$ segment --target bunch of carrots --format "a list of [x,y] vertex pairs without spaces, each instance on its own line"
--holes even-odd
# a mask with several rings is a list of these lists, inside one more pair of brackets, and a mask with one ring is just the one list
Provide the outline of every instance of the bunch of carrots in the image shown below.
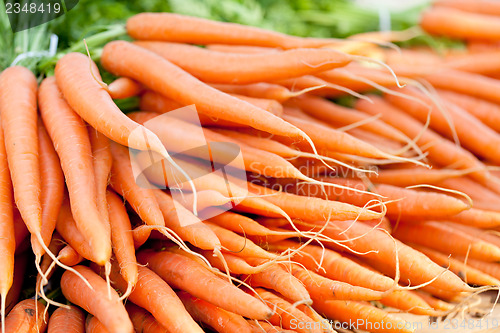
[[[245,332],[335,332],[335,323],[350,323],[347,328],[378,332],[412,332],[414,328],[397,313],[436,317],[455,316],[472,309],[475,295],[500,287],[500,71],[499,42],[500,8],[495,1],[441,1],[423,14],[421,25],[427,32],[467,40],[467,49],[443,54],[424,47],[401,50],[390,43],[402,37],[400,33],[370,33],[343,40],[295,37],[257,28],[166,13],[142,13],[128,19],[126,29],[133,42],[119,40],[106,43],[100,57],[100,67],[119,78],[108,85],[102,82],[98,66],[85,53],[67,53],[58,60],[53,75],[39,81],[30,70],[14,65],[0,74],[0,225],[0,288],[3,332],[183,332],[203,332],[203,327],[222,333]],[[236,144],[241,154],[243,178],[215,171],[222,162],[213,158],[230,155],[220,143]],[[35,298],[20,300],[25,272],[33,253],[37,273]],[[140,110],[125,114],[117,107],[117,99],[140,98]],[[195,110],[196,120],[163,116]],[[354,96],[351,106],[334,103],[335,97]],[[46,294],[55,285],[61,290],[64,302]]]

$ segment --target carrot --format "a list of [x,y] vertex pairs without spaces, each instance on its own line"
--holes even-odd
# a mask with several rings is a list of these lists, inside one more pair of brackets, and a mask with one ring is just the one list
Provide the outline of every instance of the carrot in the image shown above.
[[71,267],[76,265],[85,259],[82,256],[69,245],[66,245],[65,247],[61,249],[58,255],[60,261],[64,264]]
[[[219,211],[217,207],[221,206],[225,207],[230,208],[231,198],[225,197],[220,193],[216,191],[212,190],[205,190],[203,191],[198,191],[197,194],[197,201],[196,201],[200,219],[205,219],[212,216],[212,215]],[[183,199],[181,203],[185,208],[190,209],[193,207],[194,202],[193,193],[183,194]]]
[[154,194],[164,218],[166,226],[171,229],[182,239],[189,242],[195,246],[202,249],[218,251],[221,247],[221,243],[215,233],[207,225],[177,202],[168,194],[155,188]]
[[[300,250],[292,259],[301,264],[306,268],[332,280],[342,281],[350,284],[372,289],[378,291],[386,291],[393,286],[394,281],[388,277],[378,274],[347,258],[330,249],[324,249],[318,246],[312,245],[307,245]],[[276,242],[268,245],[271,250],[283,252],[288,249],[298,249],[302,244],[289,241]]]
[[351,219],[368,220],[380,218],[382,214],[368,209],[364,210],[359,207],[338,201],[331,201],[313,197],[308,197],[277,191],[260,186],[248,183],[249,188],[252,193],[262,195],[266,195],[264,199],[282,208],[289,217],[307,220],[324,220],[328,218],[337,219]]
[[453,309],[454,305],[451,304],[441,300],[432,296],[427,293],[417,290],[412,292],[416,294],[420,297],[436,310],[441,311],[445,311],[443,312],[449,311]]
[[57,221],[56,225],[56,229],[63,239],[65,239],[71,247],[73,249],[84,258],[92,261],[97,263],[101,262],[104,266],[104,264],[98,255],[92,250],[88,239],[85,238],[78,227],[75,220],[72,215],[70,205],[66,197],[61,207]]
[[[395,251],[396,247],[398,251],[399,266],[401,281],[409,282],[413,285],[423,284],[433,280],[430,286],[456,292],[462,291],[467,293],[471,289],[465,284],[454,274],[437,265],[424,255],[399,241],[394,239],[384,232],[359,223],[352,223],[352,221],[329,221],[323,235],[329,237],[334,240],[341,241],[347,248],[329,243],[324,244],[335,249],[341,249],[357,255],[362,255],[363,260],[368,263],[379,271],[389,276],[395,276],[395,272],[397,263],[395,255]],[[294,222],[299,229],[311,231],[318,231],[324,226],[325,222],[308,222],[306,223],[295,220]],[[376,254],[373,251],[373,244],[377,244]]]
[[500,70],[500,64],[498,60],[499,53],[498,50],[492,50],[488,52],[476,53],[468,53],[454,58],[448,59],[444,65],[447,68],[451,68],[462,71],[485,75],[493,75]]
[[[435,192],[419,191],[411,189],[407,189],[385,184],[365,185],[363,181],[347,179],[327,177],[318,177],[321,181],[334,183],[358,190],[373,192],[377,193],[387,198],[387,200],[397,200],[399,201],[386,203],[387,214],[393,216],[404,216],[428,218],[442,218],[462,212],[469,208],[467,204],[460,200],[449,195]],[[324,198],[329,198],[352,204],[358,206],[364,206],[374,199],[373,195],[347,190],[340,191],[330,187],[325,188],[324,192],[314,184],[303,184],[295,186],[295,193],[299,195],[314,196]],[[291,186],[287,188],[290,190]]]
[[[470,176],[485,186],[494,191],[498,182],[490,173],[483,169],[484,165],[469,152],[455,145],[451,142],[443,138],[431,130],[425,130],[416,144],[420,146],[429,146],[426,151],[431,159],[442,166],[454,165],[457,169],[475,169],[482,170],[470,173]],[[396,126],[403,132],[410,137],[417,137],[422,132],[423,124],[412,118],[400,110],[392,106],[381,98],[375,96],[371,96],[372,104],[361,100],[356,103],[356,108],[362,111],[373,115],[378,114],[382,115],[380,119],[391,125]]]
[[472,40],[494,41],[500,38],[499,30],[500,26],[500,18],[490,15],[486,15],[466,12],[452,8],[438,6],[424,12],[421,17],[420,22],[420,26],[427,32],[431,34],[442,35],[454,38]]
[[442,266],[447,267],[458,276],[462,278],[465,282],[473,284],[486,286],[489,285],[500,285],[500,281],[480,271],[469,266],[465,263],[453,258],[447,256],[447,255],[424,246],[416,245],[410,245],[419,251],[423,253],[436,263]]
[[36,332],[44,332],[47,326],[48,317],[46,311],[44,311],[45,307],[42,303],[32,299],[26,299],[15,305],[5,320],[5,332],[27,333]]
[[315,302],[319,299],[324,300],[374,300],[381,299],[383,294],[382,292],[376,291],[366,288],[351,285],[347,283],[333,280],[324,277],[306,269],[303,269],[297,266],[291,267],[292,274],[304,284],[314,302]]
[[264,82],[255,83],[244,85],[215,84],[211,83],[210,85],[215,88],[226,93],[243,95],[251,97],[260,98],[270,99],[275,100],[282,103],[291,98],[302,92],[292,92],[288,89],[280,85],[271,83]]
[[[393,95],[386,95],[385,99],[402,110],[421,121],[425,122],[430,112],[430,127],[451,139],[456,134],[462,145],[470,151],[484,158],[489,159],[498,163],[500,160],[497,156],[500,152],[497,147],[500,143],[500,135],[496,132],[462,109],[453,104],[448,102],[444,102],[444,111],[438,110],[435,106],[430,110],[427,106],[420,104],[415,101]],[[402,90],[406,95],[411,96],[432,105],[432,101],[422,93],[405,87]]]
[[88,333],[109,333],[109,332],[99,320],[95,316],[89,315],[86,320],[85,325],[85,332]]
[[[491,276],[495,278],[496,279],[500,280],[500,264],[496,263],[488,262],[480,260],[471,259],[467,259],[467,265],[482,272],[483,273]],[[465,258],[463,257],[457,256],[453,258],[455,259],[464,262]]]
[[110,333],[115,332],[119,333],[133,332],[133,327],[131,322],[123,305],[119,300],[119,296],[113,289],[109,290],[106,282],[90,269],[84,266],[75,266],[74,269],[86,278],[87,281],[92,285],[93,289],[91,289],[76,275],[73,272],[67,271],[61,276],[61,288],[63,293],[67,300],[79,306],[96,317]]
[[206,324],[220,333],[227,333],[240,332],[249,333],[251,332],[251,328],[247,321],[241,316],[222,309],[206,301],[192,296],[189,293],[182,291],[176,293],[191,316],[197,321]]
[[[62,203],[64,192],[64,177],[59,159],[51,141],[40,120],[38,123],[38,131],[40,159],[41,193],[42,217],[42,237],[45,243],[49,244],[54,230],[59,210]],[[43,249],[40,249],[36,252],[43,253]]]
[[106,197],[106,192],[109,182],[112,165],[112,157],[110,149],[110,141],[107,137],[88,126],[88,134],[92,151],[95,180],[96,190],[96,201],[99,212],[106,225],[109,225],[108,203]]
[[[153,225],[164,226],[165,223],[154,194],[151,189],[140,186],[134,177],[133,169],[137,167],[134,160],[131,160],[129,153],[126,147],[113,142],[111,142],[110,148],[113,160],[112,165],[110,183],[111,187],[118,193],[122,195],[130,204],[134,210],[147,225]],[[148,182],[144,179],[140,179],[141,182]]]
[[120,99],[132,97],[136,96],[140,94],[142,90],[142,86],[135,81],[130,79],[126,77],[120,77],[112,82],[108,85],[107,89],[112,99]]
[[[290,271],[278,264],[274,263],[265,268],[260,272],[246,276],[244,280],[252,286],[255,287],[261,287],[274,290],[294,302],[311,302],[311,298],[309,295],[308,291],[301,281],[291,275]],[[251,258],[247,258],[246,261],[255,266],[264,264],[267,262],[263,259]]]
[[0,221],[0,252],[3,258],[0,262],[0,284],[1,306],[1,313],[2,331],[5,332],[5,326],[4,328],[5,319],[6,297],[12,285],[14,272],[15,262],[14,257],[16,250],[16,234],[14,224],[13,207],[12,184],[8,166],[6,149],[3,131],[0,130],[0,215],[3,217]]
[[[473,73],[464,72],[452,69],[438,71],[438,74],[432,74],[424,76],[424,79],[437,88],[448,90],[487,100],[496,103],[500,102],[500,98],[494,93],[499,90],[500,84],[497,79],[491,78]],[[467,81],[467,85],[463,83]],[[498,18],[499,22],[500,24],[500,18]]]
[[[204,84],[168,61],[149,51],[124,41],[116,41],[107,44],[103,50],[101,62],[105,69],[115,74],[127,76],[144,84],[149,88],[185,105],[195,104],[198,110],[207,115],[243,124],[275,134],[298,138],[299,137],[306,138],[305,134],[294,126],[262,109],[221,92]],[[166,81],[166,77],[171,78]]]
[[498,104],[486,101],[482,99],[467,95],[445,90],[440,90],[439,95],[445,99],[457,105],[465,110],[496,131],[500,131],[500,107]]
[[[157,54],[183,69],[204,82],[232,84],[245,84],[261,82],[274,81],[311,74],[347,65],[351,60],[350,56],[331,49],[295,49],[282,52],[269,53],[245,54],[227,53],[210,50],[191,45],[163,42],[143,41],[133,43]],[[241,66],[242,62],[246,66]]]
[[266,259],[273,259],[277,256],[266,251],[254,243],[250,240],[235,233],[210,222],[204,223],[213,231],[220,241],[223,248],[234,253],[239,256],[246,257],[250,257]]
[[[156,274],[152,270],[145,267],[139,266],[137,283],[128,297],[130,301],[150,312],[161,325],[169,329],[170,332],[203,332],[196,322],[192,319],[175,293],[165,281],[164,281]],[[128,289],[128,284],[120,275],[120,267],[116,262],[113,266],[110,276],[115,286],[123,293]]]
[[428,184],[437,185],[440,181],[461,176],[466,172],[466,170],[440,169],[429,169],[418,167],[414,168],[407,168],[395,169],[379,170],[377,175],[366,174],[367,177],[374,182],[396,186],[403,187],[421,184]]
[[401,224],[394,230],[393,235],[397,238],[405,242],[411,242],[437,250],[447,254],[459,255],[464,256],[468,254],[471,259],[478,259],[488,261],[500,261],[500,248],[487,242],[481,240],[474,236],[459,230],[454,229],[451,225],[447,225],[437,221],[429,221],[415,224]]
[[401,310],[410,313],[420,315],[435,316],[439,314],[434,310],[426,301],[416,294],[411,291],[405,290],[395,290],[388,295],[383,298],[379,301],[383,305]]
[[377,308],[367,303],[351,301],[329,301],[319,300],[314,303],[315,310],[329,318],[338,320],[345,323],[345,327],[353,329],[365,330],[376,333],[409,333],[414,331],[410,324],[392,314]]
[[85,333],[85,318],[84,314],[81,309],[71,305],[70,309],[63,308],[59,308],[54,311],[50,317],[48,324],[48,333]]
[[496,227],[500,227],[500,212],[489,211],[480,209],[473,208],[452,216],[446,219],[452,222],[475,227],[483,229],[488,229]]
[[256,288],[255,291],[259,297],[261,297],[271,308],[275,309],[275,312],[269,320],[272,324],[283,328],[292,329],[297,332],[304,333],[315,333],[322,332],[323,326],[296,308],[286,300],[278,296],[271,292],[261,288]]
[[27,250],[29,246],[26,241],[29,234],[29,232],[18,210],[16,208],[13,213],[14,227],[15,249],[16,254],[23,253]]
[[[206,268],[194,261],[184,256],[166,251],[160,252],[155,252],[146,250],[138,253],[138,261],[142,264],[148,264],[150,268],[158,274],[170,285],[174,288],[183,290],[189,293],[193,296],[204,300],[225,310],[233,312],[252,319],[266,319],[270,317],[272,313],[270,309],[256,299],[246,294],[241,290],[237,288],[215,275]],[[191,281],[198,281],[195,284]]]
[[[367,120],[369,117],[365,114],[354,109],[346,108],[319,97],[304,95],[295,98],[289,102],[291,105],[299,107],[303,111],[312,116],[330,124],[335,124],[339,126],[346,126],[360,121]],[[368,130],[376,134],[401,142],[408,142],[408,137],[395,128],[379,120],[376,119],[364,124],[360,128]]]
[[[66,179],[70,198],[71,210],[80,231],[87,241],[97,263],[102,264],[110,260],[111,252],[111,243],[109,231],[109,226],[101,216],[97,208],[95,176],[88,133],[85,125],[82,120],[70,107],[63,98],[58,88],[54,76],[44,80],[40,86],[39,99],[41,115],[61,161],[61,166]],[[72,133],[71,137],[67,135],[68,130]]]
[[[100,84],[101,79],[96,65],[84,55],[80,53],[68,53],[61,58],[57,63],[55,70],[55,76],[57,83],[69,106],[94,128],[98,131],[117,143],[141,150],[151,150],[157,152],[169,160],[169,155],[154,134],[129,119],[114,103],[109,94]],[[102,61],[104,65],[104,52]]]
[[149,313],[141,308],[129,302],[126,304],[126,308],[136,331],[136,332],[149,333],[168,333],[169,331],[156,321],[154,317]]
[[[283,235],[283,233],[278,231],[273,230],[263,226],[254,220],[246,216],[236,213],[229,211],[225,211],[212,217],[208,219],[208,221],[226,229],[230,230],[234,232],[246,235],[266,236],[271,235]],[[288,236],[293,236],[293,233],[288,233],[287,232]]]
[[128,284],[128,288],[132,288],[136,284],[138,276],[137,263],[135,256],[134,240],[131,231],[132,229],[130,221],[126,210],[121,199],[113,192],[107,190],[106,195],[106,201],[109,206],[109,218],[111,229],[111,237],[113,250],[120,268],[120,273]]
[[[176,110],[187,106],[165,97],[159,93],[149,90],[148,90],[141,95],[140,104],[140,108],[141,110],[158,112],[162,114],[168,112]],[[209,116],[199,113],[198,114],[199,123],[204,126],[212,126],[235,127],[246,127],[246,125],[223,120],[217,117]]]
[[169,13],[142,13],[133,16],[127,20],[127,31],[130,36],[135,39],[146,40],[158,40],[197,44],[230,44],[287,48],[317,47],[324,46],[335,43],[336,39],[307,38],[291,36],[272,31],[237,24],[220,22],[199,18]]
[[[41,188],[39,153],[37,126],[37,84],[36,79],[32,72],[23,67],[16,66],[7,68],[0,76],[0,114],[2,118],[2,126],[6,153],[14,191],[15,202],[28,229],[35,238],[35,242],[32,246],[33,250],[46,249],[48,244],[45,244],[41,234],[42,221]],[[37,261],[43,253],[37,251]],[[2,290],[2,294],[7,291]]]
[[438,0],[433,2],[433,6],[437,7],[441,7],[453,8],[469,12],[492,15],[500,16],[500,5],[497,1],[487,0],[473,0],[475,1],[467,0]]

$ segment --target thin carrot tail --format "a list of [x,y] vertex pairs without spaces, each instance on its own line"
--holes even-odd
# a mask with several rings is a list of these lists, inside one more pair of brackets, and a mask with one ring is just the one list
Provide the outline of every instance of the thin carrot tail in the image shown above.
[[[94,290],[93,286],[77,271],[73,268],[66,265],[60,262],[59,260],[45,244],[43,240],[40,232],[36,232],[36,236],[46,254],[48,254],[51,259],[60,267],[66,270],[70,271],[77,276],[82,279],[83,282],[92,290]],[[41,269],[38,262],[37,268],[38,272],[42,275],[43,281],[47,281],[46,275],[44,275],[41,271]]]
[[[134,285],[132,283],[128,282],[126,291],[123,294],[119,299],[120,302],[124,301],[127,297],[129,297],[132,292]],[[109,279],[109,276],[105,277],[108,279]],[[109,285],[108,286],[109,288]]]
[[109,300],[112,300],[111,285],[110,279],[111,269],[111,264],[109,261],[105,263],[105,277],[107,285],[108,296]]

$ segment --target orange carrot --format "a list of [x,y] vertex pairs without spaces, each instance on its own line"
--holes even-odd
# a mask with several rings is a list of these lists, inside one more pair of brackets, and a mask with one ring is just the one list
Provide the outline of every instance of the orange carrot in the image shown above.
[[[49,244],[55,227],[58,213],[63,200],[64,190],[64,177],[60,162],[51,140],[41,121],[38,121],[38,128],[39,145],[40,157],[41,195],[42,213],[42,237],[45,243]],[[36,251],[43,253],[43,248]]]
[[[33,250],[46,249],[46,245],[41,236],[42,218],[40,169],[37,124],[37,84],[35,76],[27,68],[16,66],[7,68],[0,76],[0,114],[2,118],[2,126],[6,153],[14,191],[15,202],[28,229],[38,244],[33,246]],[[44,253],[36,253],[38,258]]]
[[436,251],[424,246],[414,245],[412,244],[411,246],[416,249],[428,256],[432,260],[438,264],[442,266],[447,267],[458,276],[468,283],[479,285],[500,285],[500,281],[495,278],[488,275],[482,272],[467,265],[467,264],[440,252]]
[[6,299],[8,292],[12,285],[14,272],[15,262],[14,257],[16,249],[16,242],[13,211],[13,207],[12,184],[7,161],[7,156],[3,132],[0,129],[0,216],[2,216],[0,223],[0,253],[3,259],[0,262],[0,285],[1,307],[1,312],[2,330],[4,331]]
[[142,86],[135,81],[130,79],[126,77],[120,77],[112,82],[108,85],[107,89],[112,99],[120,99],[132,97],[136,96],[142,92]]
[[48,317],[46,312],[44,311],[45,307],[42,303],[31,299],[27,299],[18,303],[10,312],[5,321],[5,332],[27,333],[36,332],[44,332],[47,326]]
[[315,303],[318,300],[367,300],[369,301],[381,299],[383,294],[382,292],[376,291],[366,288],[351,285],[347,283],[333,280],[324,277],[306,269],[303,269],[297,266],[291,267],[292,274],[304,284]]
[[127,21],[127,32],[133,38],[143,40],[158,40],[179,42],[195,44],[230,44],[289,48],[318,47],[335,43],[336,39],[304,38],[291,36],[272,31],[237,24],[220,22],[199,18],[169,13],[142,13],[131,17]]
[[[268,266],[260,272],[249,275],[243,279],[253,287],[261,287],[274,290],[281,294],[293,302],[311,302],[308,291],[301,281],[291,275],[290,271],[276,263]],[[255,266],[264,264],[267,262],[263,259],[251,258],[245,259],[251,264]]]
[[[312,245],[307,245],[300,250],[293,258],[293,260],[303,265],[308,269],[333,280],[343,281],[352,285],[356,285],[372,289],[378,291],[385,291],[389,289],[393,286],[393,280],[385,276],[378,274],[347,258],[330,249],[324,249],[318,246]],[[296,249],[302,245],[291,241],[282,241],[268,245],[271,250],[283,252],[288,249]]]
[[85,259],[82,256],[69,245],[67,245],[59,251],[58,257],[61,262],[66,265],[71,267],[76,265]]
[[[152,51],[188,72],[204,82],[234,84],[244,84],[261,82],[274,81],[311,74],[347,65],[352,59],[347,55],[331,49],[295,49],[282,52],[249,54],[225,53],[206,49],[191,45],[174,43],[147,41],[139,41],[134,44]],[[246,66],[241,66],[242,62]]]
[[[190,316],[177,296],[167,283],[151,270],[145,267],[139,266],[137,283],[128,298],[132,302],[150,312],[160,324],[168,328],[170,332],[203,332],[196,322]],[[120,275],[120,269],[119,265],[114,264],[110,276],[115,286],[123,293],[127,290],[127,283]]]
[[459,255],[464,256],[468,254],[471,259],[476,259],[488,261],[500,261],[500,248],[490,243],[481,240],[474,236],[456,229],[449,225],[436,221],[428,221],[423,223],[411,224],[401,224],[394,230],[393,235],[397,238],[404,242],[411,242],[437,250],[447,254]]
[[[138,253],[138,261],[142,264],[148,264],[150,268],[158,274],[170,285],[174,288],[186,291],[192,295],[211,303],[221,308],[252,319],[266,319],[270,317],[272,313],[270,309],[256,299],[246,294],[241,290],[215,275],[203,266],[192,260],[184,256],[166,251],[156,253],[151,251],[146,250]],[[192,281],[197,281],[197,283],[192,283]]]
[[221,243],[215,233],[203,222],[180,204],[175,202],[170,195],[158,189],[154,189],[154,194],[164,218],[166,226],[171,229],[182,239],[189,242],[199,248],[207,250],[219,250],[221,246]]
[[[115,74],[127,76],[144,84],[149,88],[185,105],[195,104],[198,110],[207,115],[248,125],[271,133],[285,136],[306,138],[305,134],[294,126],[262,109],[221,92],[201,82],[168,61],[149,51],[125,41],[114,41],[106,45],[103,50],[101,62],[105,69]],[[148,66],[144,67],[145,62]],[[173,76],[177,79],[172,80]],[[169,79],[165,79],[168,75]]]
[[131,224],[126,210],[121,199],[112,191],[107,191],[106,196],[106,201],[109,206],[109,218],[111,229],[111,237],[113,250],[120,268],[120,273],[131,289],[136,284],[138,275],[133,236],[131,232]]
[[414,168],[407,168],[395,169],[379,170],[377,175],[366,174],[367,177],[374,182],[379,183],[402,187],[421,184],[426,184],[437,185],[440,181],[461,176],[467,171],[448,169],[428,169],[420,167],[416,167]]
[[[97,263],[102,264],[110,260],[111,253],[111,243],[109,231],[109,225],[100,215],[97,207],[96,194],[95,176],[88,133],[85,125],[82,120],[69,106],[63,98],[58,88],[54,76],[44,80],[40,86],[39,99],[41,115],[61,161],[61,165],[66,179],[70,198],[71,210],[80,231],[87,241]],[[67,136],[68,129],[73,135]]]
[[439,95],[462,108],[471,114],[496,131],[500,131],[500,106],[495,103],[489,102],[485,100],[471,96],[450,91],[444,90],[440,90]]
[[447,36],[452,38],[491,41],[499,40],[500,36],[498,32],[500,27],[500,18],[490,15],[471,13],[452,8],[438,6],[424,12],[421,17],[420,22],[421,26],[427,33]]
[[48,333],[85,333],[85,318],[84,314],[81,309],[71,305],[70,309],[62,308],[56,309],[50,317],[48,324]]
[[112,157],[110,149],[110,141],[107,137],[90,127],[88,127],[88,133],[92,152],[96,191],[95,189],[97,206],[100,214],[106,225],[109,225],[109,221],[108,206],[106,196],[106,192],[109,182],[112,164]]
[[496,227],[500,227],[500,212],[497,212],[473,208],[447,218],[450,222],[458,223],[483,229],[487,229]]
[[222,309],[206,301],[192,296],[188,293],[180,290],[177,294],[189,313],[196,321],[201,322],[211,327],[221,333],[227,333],[240,332],[249,333],[251,332],[251,328],[247,321],[241,316]]
[[[409,333],[413,332],[410,324],[392,314],[390,314],[382,309],[379,309],[367,303],[350,301],[327,301],[319,300],[314,303],[315,310],[324,315],[328,318],[335,319],[345,323],[345,327],[352,329],[365,330],[376,333]],[[383,321],[384,325],[381,324]]]
[[446,311],[444,312],[451,310],[454,306],[451,304],[441,300],[432,296],[427,293],[417,290],[413,292],[416,294],[424,300],[431,306],[435,309],[439,311]]
[[128,302],[126,305],[127,312],[128,312],[132,322],[136,331],[136,332],[149,333],[168,333],[169,331],[156,321],[154,317],[149,313],[143,309],[137,306],[132,303]]
[[106,282],[90,269],[84,266],[75,266],[74,269],[83,276],[92,285],[93,289],[90,289],[74,272],[66,271],[61,278],[61,288],[63,293],[67,300],[79,306],[96,317],[110,333],[116,332],[117,333],[132,333],[134,330],[131,322],[123,305],[119,300],[119,296],[113,289],[109,290]]
[[[102,86],[99,82],[101,79],[96,65],[84,55],[80,53],[68,53],[61,58],[57,63],[55,70],[55,77],[58,85],[67,102],[75,112],[79,114],[83,119],[99,132],[105,135],[112,140],[135,149],[155,151],[168,159],[169,155],[154,134],[129,119],[113,102],[108,92]],[[104,65],[104,56],[102,60]]]
[[[143,221],[148,225],[153,225],[164,226],[165,223],[154,194],[151,189],[140,186],[134,177],[133,169],[135,161],[131,160],[129,152],[125,146],[112,142],[110,148],[113,160],[111,172],[110,184],[116,192],[122,195],[129,203]],[[148,182],[144,179],[140,179],[141,182]]]

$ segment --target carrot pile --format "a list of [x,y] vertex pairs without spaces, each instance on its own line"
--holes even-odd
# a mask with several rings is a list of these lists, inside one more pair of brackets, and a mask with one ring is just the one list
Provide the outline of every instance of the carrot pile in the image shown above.
[[[372,42],[362,39],[342,40],[295,37],[251,27],[165,13],[143,13],[128,19],[126,29],[133,42],[118,40],[103,46],[100,67],[119,78],[108,85],[103,82],[97,65],[83,53],[69,53],[59,58],[53,75],[38,81],[30,70],[14,65],[0,74],[0,215],[0,288],[3,332],[202,332],[207,328],[219,332],[334,332],[336,327],[378,332],[413,332],[413,326],[397,313],[449,318],[472,309],[469,300],[478,293],[500,287],[500,104],[499,11],[482,12],[476,1],[438,1],[422,15],[421,27],[430,33],[467,40],[467,49],[443,54],[424,47],[399,50],[384,47],[392,38],[374,32]],[[24,272],[33,254],[37,273],[35,299],[21,299]],[[140,99],[140,110],[125,114],[117,107],[116,100],[131,97]],[[332,99],[347,95],[354,95],[352,106],[336,104]],[[367,56],[376,52],[394,71]],[[51,297],[50,291],[56,287],[63,296]]]

